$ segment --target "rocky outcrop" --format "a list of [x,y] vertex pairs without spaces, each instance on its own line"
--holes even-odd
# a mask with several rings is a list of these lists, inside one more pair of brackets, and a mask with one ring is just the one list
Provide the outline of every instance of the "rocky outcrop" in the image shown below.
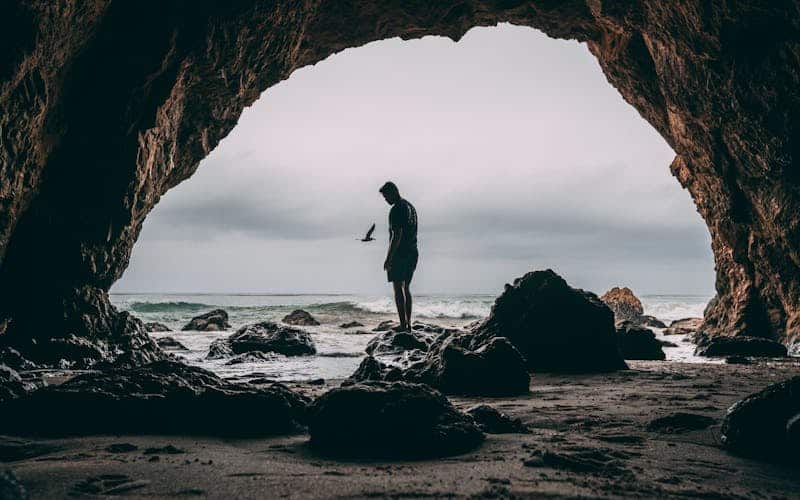
[[471,417],[459,411],[439,392],[425,385],[400,382],[370,382],[332,389],[313,402],[309,414],[309,428],[311,447],[321,452],[352,457],[407,458],[437,457],[462,453],[475,448],[483,442],[484,435]]
[[489,316],[474,332],[473,347],[486,343],[493,337],[505,337],[515,346],[526,360],[528,368],[534,371],[563,372],[605,372],[628,368],[617,350],[616,332],[611,311],[594,293],[572,288],[552,270],[530,272],[515,280],[513,285],[506,285],[505,291],[496,299]]
[[252,353],[256,352],[267,353],[276,353],[288,356],[294,356],[311,355],[317,352],[313,341],[307,332],[297,329],[277,324],[269,321],[244,326],[228,338],[216,340],[211,345],[207,359],[217,359],[235,354]]
[[620,354],[626,360],[662,360],[666,359],[661,343],[657,340],[653,331],[643,327],[633,322],[623,321],[622,323],[618,323],[616,328],[617,336],[617,343]]
[[172,330],[169,327],[161,323],[155,322],[149,322],[143,324],[147,332],[168,332]]
[[702,328],[703,322],[702,318],[682,318],[684,319],[675,320],[670,323],[669,327],[664,330],[663,335],[684,335],[695,334]]
[[319,62],[334,53],[380,39],[444,35],[457,40],[470,28],[505,22],[537,28],[550,36],[583,41],[598,62],[609,83],[659,132],[676,154],[670,170],[690,193],[709,228],[717,273],[717,298],[709,305],[702,328],[711,335],[759,335],[786,343],[800,336],[800,193],[798,189],[798,51],[796,37],[800,13],[792,2],[665,3],[657,0],[641,0],[620,4],[596,1],[547,2],[445,1],[414,4],[398,0],[326,2],[200,2],[187,14],[182,2],[143,6],[135,2],[97,2],[87,9],[70,0],[56,10],[48,3],[11,0],[0,10],[0,33],[9,33],[0,62],[0,297],[0,328],[21,345],[30,340],[69,335],[106,342],[110,359],[122,355],[139,364],[161,356],[155,344],[147,342],[144,329],[111,306],[106,292],[125,270],[144,220],[163,194],[193,174],[200,163],[235,126],[243,109],[296,69]]
[[0,404],[3,417],[0,427],[1,434],[64,435],[157,433],[186,435],[196,434],[246,436],[294,433],[302,429],[308,399],[279,384],[263,388],[228,382],[205,370],[169,361],[162,361],[132,369],[122,369],[81,375],[63,384],[45,387],[22,397]]
[[615,321],[636,321],[644,315],[644,309],[641,302],[628,287],[613,287],[599,298],[613,311]]
[[767,339],[756,337],[741,336],[737,337],[729,337],[720,336],[711,338],[705,337],[698,345],[695,351],[695,355],[710,357],[741,356],[764,357],[783,357],[787,356],[787,350],[785,346],[778,342]]
[[797,447],[798,415],[800,415],[800,375],[770,386],[736,403],[729,408],[723,421],[721,432],[721,441],[726,448],[735,453],[771,460],[789,460],[798,461]]
[[183,326],[181,330],[186,331],[223,331],[229,329],[230,325],[228,322],[228,313],[222,309],[216,309],[192,318],[187,324]]
[[282,322],[290,325],[301,326],[317,326],[321,324],[310,314],[306,311],[302,310],[294,310],[283,318]]

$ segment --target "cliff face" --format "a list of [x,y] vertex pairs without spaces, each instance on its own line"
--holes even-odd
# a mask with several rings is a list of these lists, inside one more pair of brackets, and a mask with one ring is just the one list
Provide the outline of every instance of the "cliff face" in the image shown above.
[[415,38],[431,34],[457,39],[471,27],[506,22],[538,28],[549,35],[586,41],[613,86],[661,133],[678,154],[670,168],[691,194],[710,229],[717,266],[717,298],[706,313],[706,329],[715,334],[746,334],[789,340],[800,335],[800,34],[799,3],[786,0],[708,2],[644,0],[628,2],[579,1],[459,0],[437,2],[352,0],[258,1],[217,2],[210,0],[115,2],[100,0],[50,2],[19,0],[0,5],[0,331],[16,341],[74,335],[149,350],[135,319],[121,318],[108,304],[107,290],[124,270],[144,219],[163,193],[191,175],[199,163],[235,125],[243,108],[295,69],[312,64],[342,49],[389,37]]

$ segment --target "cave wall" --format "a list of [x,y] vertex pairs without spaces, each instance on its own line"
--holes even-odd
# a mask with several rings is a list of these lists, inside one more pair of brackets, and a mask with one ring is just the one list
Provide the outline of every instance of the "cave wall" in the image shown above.
[[388,37],[414,38],[442,34],[456,40],[472,27],[506,22],[538,28],[551,36],[585,41],[612,85],[660,132],[677,154],[670,168],[682,185],[689,190],[709,228],[716,262],[718,295],[706,312],[706,329],[712,334],[764,336],[789,341],[800,334],[800,125],[800,15],[797,1],[640,1],[399,0],[211,1],[13,0],[0,5],[0,329],[7,339],[45,339],[66,335],[105,340],[146,350],[149,345],[134,318],[120,318],[108,303],[107,290],[124,272],[144,218],[166,191],[192,175],[200,161],[233,129],[243,108],[253,103],[265,89],[288,77],[293,70],[317,62],[338,51]]

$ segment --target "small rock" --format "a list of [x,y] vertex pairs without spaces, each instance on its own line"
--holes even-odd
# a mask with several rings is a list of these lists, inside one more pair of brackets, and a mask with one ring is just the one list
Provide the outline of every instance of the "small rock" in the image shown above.
[[512,418],[490,406],[486,405],[476,405],[465,412],[473,417],[483,432],[493,434],[516,433],[528,433],[531,431],[517,418]]
[[155,340],[159,347],[165,350],[175,350],[188,351],[188,348],[183,344],[172,337],[162,337]]
[[339,325],[340,328],[345,329],[353,328],[358,327],[363,327],[365,326],[361,323],[357,321],[353,321],[345,323]]
[[172,330],[169,327],[161,323],[157,322],[148,322],[144,324],[145,328],[147,332],[167,332]]
[[703,320],[702,318],[685,318],[673,321],[669,325],[663,332],[664,335],[684,335],[696,333],[701,328]]
[[162,447],[154,447],[146,448],[143,453],[146,455],[161,454],[183,454],[187,452],[182,449],[176,447],[170,444]]
[[228,316],[227,312],[222,309],[216,309],[193,318],[181,329],[185,331],[189,330],[196,331],[223,331],[229,329]]
[[297,309],[293,311],[282,319],[282,322],[290,325],[301,326],[317,326],[321,324],[310,314],[306,311]]
[[267,321],[244,326],[228,338],[215,341],[210,347],[207,359],[218,359],[229,355],[258,352],[263,353],[276,353],[291,356],[311,355],[316,353],[315,345],[308,332]]

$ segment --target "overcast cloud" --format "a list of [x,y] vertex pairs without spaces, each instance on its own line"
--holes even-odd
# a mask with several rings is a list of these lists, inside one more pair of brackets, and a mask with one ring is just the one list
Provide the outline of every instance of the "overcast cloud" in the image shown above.
[[[660,136],[611,87],[584,45],[550,39],[530,28],[505,26],[471,30],[459,44],[436,36],[414,41],[386,40],[340,53],[314,66],[296,71],[290,79],[268,90],[254,106],[244,112],[238,126],[201,165],[196,175],[165,195],[146,222],[126,274],[115,286],[114,291],[247,292],[329,292],[382,293],[388,289],[381,266],[387,242],[387,206],[376,190],[386,179],[393,179],[419,212],[421,261],[414,287],[423,292],[498,292],[504,283],[529,270],[552,267],[574,284],[600,293],[612,285],[627,284],[640,293],[713,293],[713,264],[708,233],[688,196],[667,169],[674,155]],[[377,221],[376,242],[366,245],[354,240]]]

